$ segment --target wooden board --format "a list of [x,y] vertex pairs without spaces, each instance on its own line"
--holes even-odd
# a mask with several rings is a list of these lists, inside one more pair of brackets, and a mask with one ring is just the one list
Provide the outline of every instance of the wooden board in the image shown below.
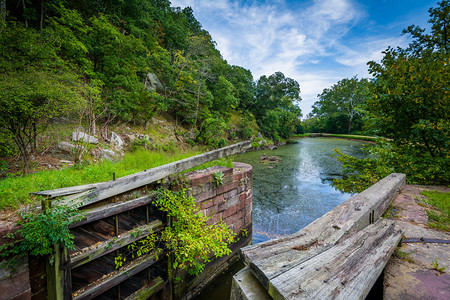
[[163,288],[164,288],[164,283],[165,283],[161,277],[157,277],[148,284],[144,286],[134,293],[126,298],[124,299],[127,300],[144,300],[149,298]]
[[[162,221],[156,220],[147,225],[144,225],[139,227],[119,236],[100,243],[86,249],[82,249],[80,253],[76,253],[71,256],[71,268],[73,269],[118,249],[136,241],[143,238],[152,233],[158,231],[162,229]],[[139,233],[136,236],[135,232]]]
[[80,207],[88,205],[129,191],[146,185],[166,177],[173,174],[178,173],[203,164],[220,158],[236,154],[241,153],[251,148],[251,141],[246,141],[226,147],[218,149],[191,157],[137,173],[119,178],[114,181],[105,182],[97,186],[95,190],[81,197],[77,203]]
[[155,200],[155,193],[148,193],[150,194],[136,199],[130,200],[124,202],[114,203],[109,204],[89,210],[85,211],[85,217],[81,220],[77,222],[73,223],[68,227],[74,228],[88,223],[102,219],[119,214],[126,211],[149,204]]
[[156,257],[152,254],[147,255],[142,257],[135,261],[133,261],[131,265],[114,272],[106,275],[100,279],[96,282],[94,282],[84,289],[76,292],[72,295],[74,300],[91,299],[101,294],[106,291],[131,277],[150,266],[156,261]]
[[402,235],[401,231],[395,229],[394,222],[385,219],[380,220],[325,251],[279,275],[271,279],[269,293],[274,299],[342,299],[348,300],[365,298],[381,273],[394,250],[400,241]]
[[391,174],[359,194],[342,203],[326,214],[298,232],[288,236],[246,247],[241,249],[241,257],[264,287],[269,290],[269,282],[279,275],[299,265],[331,247],[344,238],[364,228],[378,219],[386,209],[404,185],[406,176],[402,174]]

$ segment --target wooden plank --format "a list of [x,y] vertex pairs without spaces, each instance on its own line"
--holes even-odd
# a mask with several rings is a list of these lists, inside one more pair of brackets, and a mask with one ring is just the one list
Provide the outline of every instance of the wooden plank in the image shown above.
[[76,292],[72,295],[73,300],[91,299],[99,295],[113,287],[128,279],[129,277],[133,276],[151,265],[156,262],[156,258],[154,254],[149,254],[132,262],[130,265],[106,275],[99,279],[98,281],[94,282],[84,289]]
[[402,237],[402,232],[395,228],[394,222],[385,219],[380,220],[344,240],[340,243],[297,266],[272,279],[270,283],[269,294],[275,299],[343,299],[347,300],[358,299],[365,299],[372,287],[375,283]]
[[269,283],[271,279],[306,261],[331,247],[344,238],[364,228],[380,217],[404,185],[406,176],[402,174],[391,174],[359,194],[342,203],[326,214],[298,232],[281,238],[246,247],[241,249],[241,256],[257,278],[265,288],[269,289]]
[[80,198],[79,206],[85,206],[114,196],[143,186],[164,178],[172,174],[178,173],[203,164],[220,158],[240,153],[251,148],[251,141],[246,141],[226,147],[218,149],[191,157],[137,173],[116,179],[115,181],[111,181],[105,182],[100,185],[92,192]]
[[156,194],[151,192],[150,194],[139,198],[122,202],[109,204],[89,210],[87,210],[84,219],[81,220],[70,225],[70,228],[74,228],[95,221],[105,218],[139,207],[149,204],[155,200]]
[[272,298],[264,288],[254,276],[248,267],[245,267],[233,276],[231,289],[230,300],[271,300]]
[[114,238],[108,240],[87,248],[83,249],[78,253],[72,254],[71,259],[71,265],[72,269],[76,268],[84,264],[109,253],[125,246],[145,237],[154,232],[158,231],[162,229],[162,223],[160,220],[156,220],[148,224],[144,225],[136,228],[126,233]]
[[65,196],[79,193],[94,189],[99,186],[103,184],[105,182],[101,182],[97,183],[83,185],[70,187],[48,190],[30,193],[32,194],[45,196],[49,198],[53,198],[61,196]]
[[153,295],[157,293],[159,291],[164,288],[164,284],[165,284],[164,280],[160,277],[158,277],[148,284],[144,286],[134,293],[126,298],[124,299],[127,300],[144,300],[149,298]]

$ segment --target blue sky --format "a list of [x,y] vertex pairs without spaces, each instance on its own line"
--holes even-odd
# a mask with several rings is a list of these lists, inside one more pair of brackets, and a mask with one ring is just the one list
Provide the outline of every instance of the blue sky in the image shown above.
[[171,0],[172,6],[186,7],[191,6],[197,19],[211,35],[223,57],[232,65],[238,65],[251,70],[255,80],[262,75],[270,75],[279,70],[300,83],[302,100],[300,104],[304,117],[311,111],[311,106],[323,89],[329,87],[343,78],[349,78],[356,75],[360,78],[370,77],[366,63],[371,60],[379,61],[382,57],[382,51],[389,47],[406,46],[409,42],[408,37],[400,35],[402,30],[412,24],[427,28],[428,10],[439,1],[419,0],[307,0],[292,1],[284,0],[262,1],[208,0]]

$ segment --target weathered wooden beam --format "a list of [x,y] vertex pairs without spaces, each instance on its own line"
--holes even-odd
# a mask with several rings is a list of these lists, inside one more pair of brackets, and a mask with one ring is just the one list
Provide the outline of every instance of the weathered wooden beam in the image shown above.
[[94,189],[99,186],[103,184],[105,182],[101,182],[97,183],[83,185],[56,189],[41,191],[37,192],[33,192],[32,194],[45,196],[49,198],[53,198],[61,196],[65,196],[79,193]]
[[164,288],[164,284],[165,284],[164,280],[160,277],[158,277],[148,284],[144,286],[134,293],[126,298],[124,299],[127,300],[143,300],[148,299],[159,291]]
[[119,178],[114,181],[105,182],[95,188],[95,190],[80,198],[79,206],[85,206],[143,186],[164,178],[172,174],[178,173],[220,158],[240,153],[251,148],[251,141],[246,141],[226,147],[218,149],[191,157],[137,173]]
[[71,268],[74,269],[82,265],[107,254],[143,238],[147,236],[152,233],[156,232],[162,229],[162,223],[160,220],[156,220],[148,224],[138,227],[126,233],[110,239],[110,240],[102,242],[93,246],[82,249],[79,253],[74,253],[71,257]]
[[271,279],[314,257],[348,236],[364,228],[378,219],[386,209],[404,185],[406,176],[402,174],[391,174],[359,194],[342,203],[326,214],[298,232],[288,236],[246,247],[241,249],[241,256],[263,286],[268,290]]
[[71,289],[71,272],[69,267],[70,263],[68,249],[59,246],[54,246],[55,252],[53,256],[47,255],[45,263],[47,279],[47,299],[52,300],[66,299],[70,299]]
[[99,295],[113,287],[117,285],[138,273],[151,265],[156,262],[156,256],[153,254],[148,254],[130,263],[130,265],[118,270],[104,276],[98,280],[92,283],[85,288],[79,291],[75,292],[72,296],[73,300],[91,299]]
[[230,300],[272,300],[273,298],[269,296],[268,292],[263,288],[259,282],[254,276],[250,270],[249,267],[245,267],[233,276],[231,289]]
[[386,219],[381,219],[375,223],[347,238],[340,243],[321,253],[301,264],[277,276],[270,281],[269,294],[275,299],[341,299],[345,300],[364,299],[378,278],[401,238],[402,234],[400,230],[395,228],[394,222]]
[[70,228],[74,228],[95,221],[115,215],[139,207],[149,204],[155,200],[156,194],[151,192],[150,194],[139,198],[122,202],[109,204],[89,210],[85,211],[85,215],[83,219],[70,225]]

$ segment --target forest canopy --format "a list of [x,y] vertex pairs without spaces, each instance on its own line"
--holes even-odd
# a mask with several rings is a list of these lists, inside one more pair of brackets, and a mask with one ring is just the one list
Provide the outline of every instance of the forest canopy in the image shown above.
[[[280,72],[254,80],[250,70],[228,64],[217,49],[214,40],[195,17],[191,8],[173,8],[168,0],[93,1],[26,1],[0,1],[1,12],[0,25],[0,72],[6,75],[1,79],[0,100],[1,106],[0,121],[3,125],[10,124],[14,114],[14,127],[1,126],[0,145],[0,155],[11,153],[11,139],[23,155],[27,156],[39,133],[50,122],[60,115],[74,119],[81,118],[91,134],[96,134],[96,124],[115,122],[146,126],[156,113],[168,113],[177,123],[188,131],[182,139],[218,148],[234,138],[249,139],[260,131],[264,135],[275,140],[289,137],[297,129],[301,112],[296,103],[300,100],[298,83]],[[19,131],[23,132],[23,137],[16,139]],[[176,135],[181,132],[175,128]]]

